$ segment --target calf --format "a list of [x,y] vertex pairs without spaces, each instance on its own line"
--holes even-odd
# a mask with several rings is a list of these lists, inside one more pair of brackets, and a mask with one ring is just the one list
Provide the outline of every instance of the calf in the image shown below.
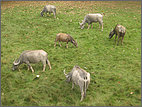
[[51,68],[51,66],[49,61],[47,57],[47,53],[43,50],[25,50],[27,51],[23,51],[19,58],[13,62],[13,66],[12,70],[14,70],[18,68],[18,66],[22,64],[22,63],[26,63],[28,66],[28,70],[31,69],[33,73],[34,71],[31,65],[29,64],[32,63],[37,63],[41,61],[43,64],[43,71],[45,71],[46,65],[46,63],[48,63],[50,70]]
[[81,24],[80,22],[80,26],[82,30],[87,22],[88,24],[88,30],[90,27],[90,23],[93,28],[92,24],[93,22],[97,23],[95,22],[99,22],[99,27],[102,26],[102,32],[103,30],[103,15],[98,13],[96,14],[88,14],[85,16],[83,21],[82,22]]
[[86,95],[86,91],[90,82],[90,73],[89,73],[82,69],[78,66],[74,66],[74,67],[71,72],[70,72],[67,74],[66,74],[64,69],[64,73],[65,77],[66,75],[67,82],[71,82],[72,80],[72,90],[74,88],[74,84],[78,85],[80,87],[81,93],[81,100],[79,101],[82,101]]
[[54,14],[54,18],[56,18],[56,7],[52,5],[46,5],[41,12],[41,16],[43,16],[44,11],[47,15],[47,11],[49,14],[53,13]]
[[121,46],[123,43],[124,36],[126,32],[126,28],[124,26],[117,24],[114,29],[110,32],[109,37],[109,39],[111,39],[115,33],[115,42],[116,44],[116,39],[118,35],[118,39],[117,46],[119,43],[119,38],[122,37],[121,42]]
[[62,33],[58,33],[56,36],[54,47],[56,47],[56,42],[59,41],[59,45],[61,46],[60,41],[65,42],[67,43],[66,46],[67,49],[68,47],[68,42],[74,43],[72,44],[77,47],[78,47],[77,42],[68,34]]

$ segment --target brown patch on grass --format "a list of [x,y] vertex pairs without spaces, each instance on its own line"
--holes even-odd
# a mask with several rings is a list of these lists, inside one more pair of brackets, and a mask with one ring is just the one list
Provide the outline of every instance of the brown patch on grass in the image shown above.
[[90,8],[89,9],[93,7],[91,6],[95,6],[96,9],[98,6],[101,7],[106,7],[114,9],[115,8],[131,9],[141,8],[141,2],[139,1],[2,1],[1,4],[1,8],[4,9],[8,8],[12,8],[16,6],[37,6],[41,5],[40,6],[48,4],[52,4],[56,6],[58,7],[56,8],[72,8],[74,7],[86,9]]
[[[105,13],[105,16],[111,15],[115,15],[117,13],[112,13],[108,10],[106,9],[119,10],[124,10],[125,12],[129,11],[136,12],[139,14],[141,14],[141,2],[139,1],[8,1],[4,1],[2,2],[1,3],[1,9],[4,10],[8,8],[12,8],[22,6],[33,6],[33,8],[38,7],[43,7],[48,4],[55,5],[57,9],[57,13],[69,14],[70,15],[76,14],[80,15],[82,14],[97,13]],[[39,11],[43,9],[41,8],[35,8]],[[2,14],[6,14],[4,13],[2,12]],[[27,11],[26,9],[25,11]]]
[[30,6],[43,5],[47,4],[47,2],[45,1],[2,1],[1,4],[1,9],[12,8],[14,8],[16,6]]

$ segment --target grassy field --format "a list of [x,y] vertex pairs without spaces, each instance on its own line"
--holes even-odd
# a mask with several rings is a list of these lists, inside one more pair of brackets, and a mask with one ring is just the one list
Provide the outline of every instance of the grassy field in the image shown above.
[[[88,2],[58,2],[52,1],[48,2],[44,1],[40,2],[2,2],[1,11],[1,105],[4,106],[140,106],[141,104],[141,2],[123,2],[119,1],[111,2],[96,1]],[[27,50],[34,50],[36,49],[42,49],[46,51],[52,67],[51,71],[47,65],[46,71],[42,73],[42,64],[33,64],[34,74],[30,71],[27,71],[27,66],[24,64],[20,66],[20,71],[12,71],[12,64],[15,59],[18,58],[22,51]],[[77,85],[74,90],[70,90],[72,85],[65,82],[65,77],[62,70],[66,69],[66,72],[70,72],[74,65],[78,65],[91,74],[91,82],[88,88],[86,98],[80,103],[80,90]],[[87,30],[87,23],[83,30],[80,29],[79,22],[84,19],[84,16],[89,13],[105,13],[103,18],[104,24],[104,31],[102,32],[99,28],[99,24],[95,22],[94,28]],[[119,46],[114,45],[114,37],[109,40],[108,37],[111,30],[117,24],[121,24],[127,28],[123,46],[119,45]],[[65,48],[66,43],[62,43],[62,47],[59,47],[59,43],[54,49],[54,41],[57,33],[62,33],[69,33],[78,43],[78,48],[74,47],[73,44],[69,43],[69,49]],[[41,18],[40,13],[46,3],[55,5],[57,9],[57,20],[54,19],[53,14],[42,17]],[[40,78],[35,80],[36,75],[40,75]]]

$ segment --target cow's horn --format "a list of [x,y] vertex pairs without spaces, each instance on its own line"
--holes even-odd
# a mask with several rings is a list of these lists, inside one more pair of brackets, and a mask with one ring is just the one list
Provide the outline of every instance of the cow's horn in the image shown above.
[[14,65],[18,65],[20,63],[20,59],[17,63],[16,61],[16,59],[13,63]]
[[67,76],[66,72],[65,74],[65,68],[64,71],[63,71],[65,76]]

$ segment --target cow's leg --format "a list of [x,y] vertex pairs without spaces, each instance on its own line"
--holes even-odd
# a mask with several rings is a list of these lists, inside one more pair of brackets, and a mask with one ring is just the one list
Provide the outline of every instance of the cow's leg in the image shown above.
[[124,36],[122,36],[121,45],[123,45]]
[[86,88],[85,86],[84,91],[83,97],[85,98],[86,94]]
[[47,62],[50,70],[51,70],[51,65],[49,60],[47,58]]
[[102,32],[103,30],[103,22],[100,22],[99,25],[99,29],[101,25],[102,28]]
[[91,24],[91,28],[93,29],[93,24]]
[[32,71],[33,74],[34,72],[34,71],[32,67],[28,61],[26,63]]
[[88,30],[90,28],[90,24],[88,24]]
[[46,16],[47,18],[47,11],[45,11]]
[[87,81],[86,87],[86,91],[87,90],[90,83],[91,82]]
[[31,65],[30,68],[32,71],[33,74],[34,72],[34,71]]
[[86,87],[84,90],[84,97],[86,97]]
[[84,98],[86,96],[87,84],[89,82],[85,82],[87,83],[84,83]]
[[117,46],[119,44],[119,40],[120,36],[118,36]]
[[102,24],[102,32],[103,30],[103,22]]
[[54,47],[56,47],[57,37],[55,40]]
[[54,44],[54,47],[56,47],[56,41]]
[[51,14],[51,12],[49,12],[49,17]]
[[102,20],[98,20],[99,24],[99,29],[101,25],[102,28],[102,32],[103,30],[103,21]]
[[30,68],[28,65],[28,70],[29,72]]
[[43,73],[45,71],[46,65],[47,64],[43,65]]
[[46,60],[42,62],[43,64],[43,73],[45,71],[46,65]]
[[117,33],[115,36],[115,45],[116,43]]
[[60,42],[59,40],[59,42],[60,48],[62,46]]
[[72,81],[72,91],[74,87],[74,83]]
[[84,93],[83,88],[82,86],[80,90],[81,90],[81,100],[79,101],[82,101],[84,97]]
[[66,48],[68,48],[68,43],[67,41]]
[[101,24],[99,22],[99,30],[101,28]]
[[56,13],[53,11],[54,18],[56,18]]

